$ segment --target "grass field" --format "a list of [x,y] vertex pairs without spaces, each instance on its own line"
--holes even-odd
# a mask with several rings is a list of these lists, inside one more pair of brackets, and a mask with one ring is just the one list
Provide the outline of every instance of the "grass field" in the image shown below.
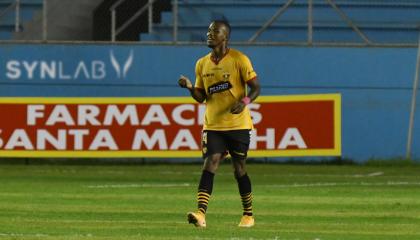
[[420,239],[420,166],[383,167],[375,166],[366,166],[251,164],[248,169],[254,187],[254,210],[256,218],[256,227],[249,229],[239,229],[237,225],[241,215],[241,206],[237,188],[229,165],[223,164],[215,178],[214,192],[209,205],[206,229],[197,229],[186,223],[186,213],[196,208],[196,187],[200,174],[200,165],[73,166],[69,165],[4,165],[0,166],[0,239],[238,239],[317,240],[339,239],[364,240],[387,239],[393,240]]

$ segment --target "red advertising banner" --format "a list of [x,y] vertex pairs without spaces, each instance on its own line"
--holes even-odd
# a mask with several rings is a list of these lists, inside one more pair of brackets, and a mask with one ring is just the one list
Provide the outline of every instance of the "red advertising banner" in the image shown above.
[[[0,157],[179,157],[200,157],[201,135],[202,124],[205,110],[205,104],[198,104],[188,97],[161,97],[159,98],[0,98]],[[271,96],[260,96],[256,102],[249,105],[255,128],[252,133],[249,157],[299,156],[337,156],[341,154],[341,98],[339,94],[319,95]]]

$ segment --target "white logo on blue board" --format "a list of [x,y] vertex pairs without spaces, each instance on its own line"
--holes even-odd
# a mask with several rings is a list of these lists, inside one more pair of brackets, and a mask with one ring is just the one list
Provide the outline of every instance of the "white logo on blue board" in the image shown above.
[[110,52],[110,58],[112,65],[114,68],[117,74],[118,78],[125,78],[128,72],[132,65],[134,56],[133,51],[132,49],[127,59],[124,64],[122,70],[121,67],[122,65],[117,61],[114,54],[112,50]]
[[[81,80],[86,79],[99,80],[110,79],[114,72],[118,79],[126,78],[133,64],[134,58],[134,51],[131,49],[128,55],[119,56],[120,54],[115,54],[112,49],[106,54],[105,52],[105,59],[99,59],[84,59],[65,58],[61,57],[57,59],[38,59],[30,60],[11,59],[6,62],[5,76],[9,79],[14,80],[20,79],[24,80],[25,79],[29,80],[33,79],[44,80],[50,79],[55,80]],[[110,61],[106,59],[108,54]]]

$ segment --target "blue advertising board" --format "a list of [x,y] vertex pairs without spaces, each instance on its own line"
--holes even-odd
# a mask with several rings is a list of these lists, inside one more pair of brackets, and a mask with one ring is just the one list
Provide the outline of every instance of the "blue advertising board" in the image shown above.
[[[300,47],[246,46],[231,46],[245,52],[250,58],[259,77],[262,87],[262,95],[313,94],[340,93],[342,97],[342,157],[362,162],[372,158],[392,158],[405,156],[410,106],[416,59],[416,48],[355,48],[321,47],[316,48]],[[182,74],[194,79],[194,69],[196,60],[210,51],[206,46],[130,45],[70,44],[1,44],[0,49],[0,96],[5,97],[144,97],[155,96],[188,96],[187,92],[177,86],[178,77]],[[420,158],[420,111],[417,111],[414,124],[413,157]]]

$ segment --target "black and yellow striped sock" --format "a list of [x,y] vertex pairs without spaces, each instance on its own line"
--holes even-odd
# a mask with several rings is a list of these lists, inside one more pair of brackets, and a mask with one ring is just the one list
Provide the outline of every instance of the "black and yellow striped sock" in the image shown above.
[[243,209],[243,215],[253,216],[252,209],[252,197],[253,199],[252,192],[251,183],[249,178],[247,174],[244,175],[236,178],[238,184],[239,192],[241,197]]
[[199,191],[197,195],[198,209],[201,213],[205,214],[207,209],[208,204],[210,196],[211,195],[203,191]]
[[253,216],[252,215],[252,194],[251,192],[243,195],[241,195],[242,204],[243,208],[243,215]]
[[210,171],[203,170],[200,181],[198,189],[197,197],[198,209],[201,213],[205,214],[207,210],[207,208],[212,191],[213,185],[214,173],[208,172]]

